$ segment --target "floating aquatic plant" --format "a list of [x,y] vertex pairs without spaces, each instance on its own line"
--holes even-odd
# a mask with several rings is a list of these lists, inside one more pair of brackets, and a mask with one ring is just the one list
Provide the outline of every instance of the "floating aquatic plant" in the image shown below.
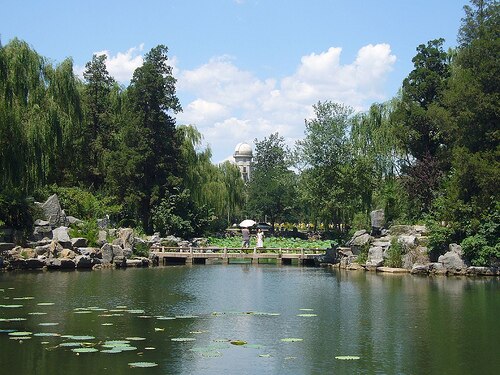
[[64,342],[59,344],[60,347],[82,347],[83,345],[83,343],[81,342]]
[[153,362],[133,362],[127,364],[132,368],[145,368],[154,367],[158,366],[158,364]]
[[50,302],[40,302],[42,303],[37,303],[38,306],[51,306],[55,304],[56,303]]
[[73,352],[80,353],[85,353],[98,352],[99,350],[95,348],[89,347],[84,347],[80,348],[76,348],[72,349]]
[[24,306],[21,304],[6,304],[8,305],[3,304],[5,305],[0,305],[0,308],[20,308]]
[[233,340],[229,342],[231,343],[229,344],[240,346],[240,345],[244,345],[248,343],[247,342],[243,340]]
[[158,320],[174,320],[177,318],[173,317],[169,317],[162,316],[155,318]]
[[358,360],[361,358],[358,356],[336,356],[335,359],[342,360]]
[[315,317],[318,315],[316,314],[311,314],[306,313],[302,314],[298,314],[297,316],[302,317]]
[[301,338],[283,338],[279,341],[286,342],[300,342],[304,340]]
[[28,297],[14,297],[13,300],[31,300],[35,298],[30,296]]
[[126,340],[135,341],[139,341],[146,340],[146,338],[142,337],[126,337]]
[[32,335],[32,332],[24,331],[14,331],[16,332],[11,332],[7,334],[10,336],[27,336]]
[[47,313],[45,312],[29,312],[28,315],[47,315]]
[[183,342],[196,341],[196,339],[195,338],[185,337],[181,337],[179,338],[171,338],[171,341],[179,342]]
[[60,324],[56,322],[55,322],[43,322],[38,324],[41,326],[55,326]]
[[265,358],[269,358],[272,356],[269,354],[260,354],[259,357]]
[[175,316],[175,318],[179,319],[183,319],[198,318],[198,316],[192,315],[182,315],[178,316]]
[[33,334],[33,336],[42,337],[57,337],[61,335],[57,333],[45,332],[41,332],[43,333],[37,333]]
[[145,311],[140,309],[136,309],[134,310],[126,310],[126,312],[133,314],[144,314]]

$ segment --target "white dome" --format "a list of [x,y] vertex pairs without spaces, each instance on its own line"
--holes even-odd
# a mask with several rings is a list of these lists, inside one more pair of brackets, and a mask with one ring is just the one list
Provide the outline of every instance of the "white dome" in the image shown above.
[[252,157],[252,150],[251,146],[246,143],[240,143],[236,146],[234,154],[236,156],[247,156]]

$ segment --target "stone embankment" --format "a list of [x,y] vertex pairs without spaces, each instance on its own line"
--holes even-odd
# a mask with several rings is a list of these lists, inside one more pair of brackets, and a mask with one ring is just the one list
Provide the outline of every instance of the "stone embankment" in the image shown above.
[[71,238],[69,226],[80,226],[81,221],[73,217],[66,215],[59,202],[57,195],[53,195],[44,203],[40,205],[44,217],[35,221],[33,231],[29,241],[23,246],[17,246],[11,242],[0,242],[0,267],[7,270],[26,269],[97,269],[105,267],[148,267],[153,261],[145,257],[134,256],[135,250],[139,247],[148,248],[151,244],[135,236],[132,228],[109,229],[109,220],[103,219],[98,222],[99,228],[97,246],[89,246],[86,238]]
[[[447,252],[439,257],[436,261],[431,261],[427,247],[428,241],[428,235],[427,228],[422,225],[395,225],[387,229],[384,228],[383,212],[379,210],[372,212],[372,232],[368,234],[366,230],[357,231],[345,246],[337,249],[338,261],[335,266],[349,270],[361,270],[392,273],[410,273],[416,275],[458,275],[481,276],[500,276],[500,269],[496,267],[483,267],[471,266],[464,260],[461,246],[456,244],[450,244]],[[390,252],[397,246],[397,252]],[[399,263],[396,268],[391,263]]]

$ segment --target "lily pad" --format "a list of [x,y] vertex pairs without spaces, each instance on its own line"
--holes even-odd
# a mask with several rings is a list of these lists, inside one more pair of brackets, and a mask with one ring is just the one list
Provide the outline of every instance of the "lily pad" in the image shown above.
[[249,344],[244,346],[246,347],[244,348],[259,349],[263,349],[265,346],[258,344]]
[[162,316],[160,317],[155,318],[158,320],[174,320],[177,318],[173,317],[169,317]]
[[79,347],[83,346],[83,343],[81,342],[64,342],[59,344],[60,347]]
[[100,325],[105,326],[111,326],[114,324],[112,323],[103,323]]
[[40,302],[42,303],[37,303],[38,306],[51,306],[55,304],[56,303],[50,302]]
[[269,358],[272,356],[269,354],[260,354],[259,357],[265,358]]
[[79,353],[85,353],[98,352],[99,350],[95,348],[89,347],[83,347],[79,348],[75,348],[71,350],[74,352]]
[[156,333],[157,332],[163,331],[166,329],[162,328],[155,327],[154,329]]
[[116,346],[119,345],[126,345],[130,344],[130,341],[128,340],[109,340],[104,342],[104,345]]
[[300,342],[304,340],[301,338],[283,338],[279,341],[286,342]]
[[179,338],[171,338],[171,341],[179,342],[183,342],[196,341],[196,339],[195,338],[185,337],[181,337]]
[[139,341],[146,340],[146,338],[142,337],[126,337],[126,340],[135,341]]
[[342,360],[358,360],[361,358],[358,356],[336,356],[335,359]]
[[313,309],[309,308],[301,308],[298,310],[303,311],[313,311]]
[[28,297],[14,297],[13,300],[30,300],[34,299],[34,297],[30,297],[32,296]]
[[10,336],[27,336],[32,335],[32,332],[24,331],[14,331],[16,332],[11,332],[7,334]]
[[28,315],[47,315],[47,313],[45,312],[29,312]]
[[192,315],[179,315],[181,316],[177,316],[174,318],[181,319],[185,319],[198,318],[198,316]]
[[42,322],[44,323],[39,323],[40,326],[55,326],[60,324],[56,322]]
[[7,305],[0,305],[0,308],[20,308],[24,306],[21,304],[9,304]]
[[145,311],[140,309],[137,309],[133,310],[126,310],[126,312],[128,312],[132,314],[144,314]]
[[315,317],[318,315],[316,314],[305,313],[303,314],[299,314],[296,316],[303,317]]
[[10,337],[10,339],[15,340],[19,340],[19,341],[31,339],[31,336],[12,336],[14,337]]
[[247,342],[243,340],[233,340],[229,342],[231,343],[230,344],[239,346],[247,344]]
[[153,362],[133,362],[127,364],[132,368],[147,368],[154,367],[158,366],[158,364]]

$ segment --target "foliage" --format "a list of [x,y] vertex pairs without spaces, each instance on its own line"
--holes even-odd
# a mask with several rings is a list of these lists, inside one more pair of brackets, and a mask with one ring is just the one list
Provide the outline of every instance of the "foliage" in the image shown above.
[[83,221],[83,223],[76,226],[72,226],[69,231],[69,235],[73,238],[79,238],[79,237],[87,239],[88,246],[93,247],[97,247],[98,237],[99,233],[99,229],[97,224],[97,220],[93,219]]
[[[270,236],[271,237],[264,237],[264,244],[266,248],[316,248],[325,249],[330,247],[332,241],[310,240],[304,240],[297,238],[286,238]],[[236,237],[221,238],[215,237],[208,237],[208,246],[213,246],[223,248],[223,247],[232,248],[237,248],[241,247],[241,237],[236,236]],[[256,244],[254,236],[252,237],[250,247]]]
[[385,265],[389,267],[394,267],[398,268],[402,267],[403,264],[402,257],[404,253],[404,248],[402,243],[397,240],[397,238],[393,238],[391,241],[391,245],[390,246],[387,250],[387,257],[384,262],[384,266]]
[[284,137],[280,137],[278,133],[274,133],[261,141],[255,140],[255,152],[254,161],[252,165],[252,177],[248,186],[248,191],[247,212],[250,216],[260,218],[260,221],[268,220],[273,227],[276,222],[288,221],[293,213],[296,184],[296,175],[288,168],[291,166],[289,154],[291,153],[285,145]]
[[366,264],[366,263],[368,259],[368,254],[370,246],[371,246],[370,243],[365,243],[365,244],[361,246],[359,253],[355,261],[356,263],[361,264]]
[[52,185],[38,191],[38,194],[43,196],[42,199],[46,199],[51,194],[57,194],[61,205],[64,208],[67,215],[73,216],[83,220],[87,220],[99,218],[103,218],[107,215],[114,217],[118,217],[122,209],[122,205],[118,204],[113,196],[107,196],[100,194],[95,194],[82,188],[76,187],[59,187],[56,185]]
[[19,190],[9,190],[11,191],[0,192],[0,223],[1,223],[0,227],[4,226],[10,228],[19,229],[23,229],[31,227],[33,223],[33,217],[32,213],[34,208],[23,195]]
[[133,252],[134,255],[140,257],[148,257],[149,255],[149,246],[144,242],[139,242],[134,245]]
[[426,224],[429,231],[429,237],[428,246],[430,258],[431,260],[436,261],[438,257],[448,251],[448,244],[455,242],[456,234],[455,230],[451,226],[447,226],[432,220],[429,220]]

